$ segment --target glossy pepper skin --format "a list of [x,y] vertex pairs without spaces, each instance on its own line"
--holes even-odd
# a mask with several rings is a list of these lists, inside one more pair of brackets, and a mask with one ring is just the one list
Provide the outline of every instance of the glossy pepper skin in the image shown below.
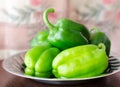
[[[54,58],[60,51],[60,50],[54,47],[50,48],[44,51],[38,60],[35,65],[35,76],[40,77],[48,77],[52,76],[52,62]],[[46,75],[43,75],[44,74]]]
[[103,73],[106,69],[108,66],[108,58],[105,51],[105,47],[104,44],[100,43],[98,46],[90,44],[88,45],[78,46],[74,47],[64,50],[55,57],[52,63],[53,70],[53,74],[58,78],[85,78],[99,75]]
[[49,48],[50,47],[44,46],[37,46],[35,47],[34,47],[28,50],[25,54],[24,59],[24,63],[26,67],[25,70],[25,74],[30,75],[34,75],[35,71],[34,67],[35,69],[35,65],[37,61],[38,60],[40,55],[41,55],[43,51]]
[[50,77],[52,74],[51,67],[52,69],[52,61],[55,56],[60,52],[59,49],[53,47],[45,46],[38,46],[34,47],[27,51],[24,58],[24,62],[26,66],[25,70],[25,74],[27,75],[41,77]]
[[50,46],[51,46],[51,45],[48,40],[48,38],[49,30],[43,30],[39,32],[38,32],[36,36],[31,40],[30,45],[31,48],[37,46],[42,45],[43,46],[47,46],[45,45]]
[[88,41],[90,36],[88,31],[86,27],[84,25],[76,23],[68,19],[62,19],[58,20],[56,24],[54,25],[51,24],[48,19],[48,15],[49,13],[53,13],[54,11],[54,9],[53,8],[49,8],[45,10],[43,16],[44,21],[47,26],[50,30],[48,37],[49,42],[54,46],[55,46],[60,49],[62,50],[72,47],[80,45],[84,45],[89,43]]
[[109,38],[105,33],[100,31],[98,28],[95,27],[91,29],[90,34],[91,32],[91,36],[90,43],[93,44],[98,45],[99,43],[103,43],[106,47],[106,53],[109,57],[111,46],[111,42]]

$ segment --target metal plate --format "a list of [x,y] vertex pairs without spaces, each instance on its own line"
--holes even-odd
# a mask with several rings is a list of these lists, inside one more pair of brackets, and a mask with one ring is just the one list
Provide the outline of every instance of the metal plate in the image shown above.
[[120,71],[120,59],[113,56],[109,57],[109,65],[107,70],[102,75],[88,78],[80,78],[74,79],[76,78],[72,79],[66,79],[50,78],[41,78],[37,77],[29,76],[24,75],[23,69],[22,66],[25,53],[26,52],[22,52],[20,53],[15,55],[10,57],[10,58],[5,59],[3,62],[3,68],[10,73],[21,77],[32,79],[36,81],[50,84],[74,84],[88,82],[88,81],[104,77],[114,74]]

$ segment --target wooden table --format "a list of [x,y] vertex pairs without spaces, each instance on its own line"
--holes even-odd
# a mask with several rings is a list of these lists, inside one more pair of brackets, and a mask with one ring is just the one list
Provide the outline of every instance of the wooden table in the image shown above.
[[113,75],[107,77],[101,78],[96,80],[81,84],[71,85],[58,85],[46,84],[34,81],[35,80],[28,79],[13,75],[5,71],[2,67],[2,60],[0,60],[0,87],[62,87],[60,86],[65,87],[120,87],[120,72],[117,73]]

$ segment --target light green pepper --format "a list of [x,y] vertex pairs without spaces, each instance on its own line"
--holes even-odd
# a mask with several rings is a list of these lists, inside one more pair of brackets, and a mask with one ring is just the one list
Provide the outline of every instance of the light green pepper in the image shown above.
[[83,78],[95,76],[102,74],[106,69],[108,66],[108,58],[105,51],[105,45],[101,43],[98,46],[90,44],[88,45],[79,46],[67,49],[58,54],[54,59],[52,63],[53,70],[53,74],[58,78]]
[[52,62],[54,58],[60,51],[60,50],[54,47],[53,47],[51,48],[50,48],[44,51],[40,57],[39,58],[35,65],[35,76],[40,77],[48,77],[52,76]]
[[35,47],[34,47],[28,50],[25,55],[24,59],[24,63],[26,67],[25,70],[25,74],[28,75],[34,75],[35,71],[34,67],[36,63],[40,56],[44,51],[45,50],[49,48],[49,46],[37,46]]
[[24,58],[24,62],[26,66],[25,70],[25,74],[27,75],[41,77],[48,77],[52,76],[52,61],[56,55],[60,52],[60,50],[54,47],[44,46],[38,46],[34,47],[27,51]]

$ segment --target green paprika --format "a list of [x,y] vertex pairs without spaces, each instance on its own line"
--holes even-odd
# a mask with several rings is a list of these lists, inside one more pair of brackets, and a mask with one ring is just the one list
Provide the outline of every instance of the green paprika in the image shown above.
[[43,16],[44,21],[48,28],[50,29],[48,37],[49,42],[54,46],[55,46],[60,49],[62,50],[72,47],[80,45],[84,45],[89,43],[89,41],[90,35],[88,30],[83,24],[79,24],[75,22],[74,22],[71,20],[64,18],[61,19],[57,21],[55,25],[51,24],[48,19],[48,15],[49,13],[53,13],[54,11],[54,9],[53,8],[49,8],[45,10]]
[[38,46],[34,47],[28,50],[25,54],[24,59],[24,63],[26,67],[25,70],[25,74],[30,75],[34,75],[35,71],[35,69],[34,71],[35,65],[36,63],[39,58],[39,57],[42,53],[42,52],[50,47],[47,46]]
[[98,45],[99,43],[103,43],[106,47],[106,53],[109,57],[111,45],[111,42],[108,36],[103,32],[98,29],[98,28],[95,27],[91,29],[90,32],[91,36],[90,43],[93,44]]
[[27,51],[24,58],[24,62],[26,66],[25,70],[25,74],[27,75],[41,77],[48,77],[52,76],[52,61],[56,55],[60,52],[60,50],[54,47],[44,46],[36,46]]
[[91,44],[80,46],[73,47],[68,49],[64,50],[55,57],[52,63],[53,70],[53,74],[58,78],[86,78],[96,76],[101,74],[105,71],[108,66],[108,58],[105,51],[105,45],[101,43],[98,46]]
[[[40,77],[48,77],[52,76],[52,62],[54,58],[60,51],[59,49],[53,47],[51,48],[50,48],[44,51],[38,60],[35,65],[35,76]],[[44,74],[46,74],[46,76],[42,76],[42,72]]]
[[49,30],[43,30],[39,32],[38,32],[36,36],[35,34],[35,37],[31,40],[30,44],[30,48],[31,47],[40,46],[38,45],[47,46],[45,45],[51,46],[51,45],[48,40],[48,38]]

